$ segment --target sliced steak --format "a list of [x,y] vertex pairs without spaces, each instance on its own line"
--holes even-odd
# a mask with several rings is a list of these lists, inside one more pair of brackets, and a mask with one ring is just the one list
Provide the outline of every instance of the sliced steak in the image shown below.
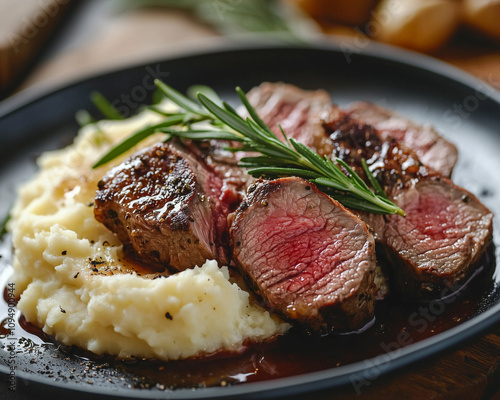
[[238,164],[240,158],[239,153],[230,152],[224,148],[232,146],[231,142],[216,140],[189,141],[184,142],[188,149],[197,159],[202,160],[205,166],[219,177],[223,182],[223,193],[239,193],[241,199],[249,185],[253,182],[254,178],[246,172],[246,169],[239,167]]
[[330,135],[334,156],[341,158],[363,175],[360,159],[364,158],[390,198],[406,212],[406,217],[394,216],[376,216],[372,214],[360,214],[372,227],[384,253],[379,259],[388,258],[391,271],[390,277],[399,293],[411,299],[437,297],[446,286],[456,286],[471,275],[492,239],[492,213],[473,195],[464,189],[457,186],[449,179],[423,165],[412,151],[405,148],[394,139],[387,139],[371,126],[352,119],[349,115],[343,114],[338,118],[325,124],[326,133]]
[[436,132],[432,125],[426,124],[420,126],[415,124],[411,121],[385,108],[366,102],[357,102],[347,106],[345,109],[349,116],[361,122],[372,126],[376,128],[383,139],[395,138],[399,142],[403,143],[406,147],[413,150],[423,164],[441,173],[444,177],[450,177],[458,158],[458,151],[455,145],[448,141]]
[[283,139],[279,124],[281,126],[289,138],[293,138],[315,150],[322,148],[327,142],[323,131],[321,122],[332,110],[332,103],[329,95],[325,90],[306,91],[289,84],[279,83],[264,83],[248,92],[247,97],[260,116],[279,138]]
[[362,221],[349,211],[307,181],[293,177],[261,182],[250,187],[247,199],[236,212],[230,231],[233,254],[233,259],[249,282],[254,287],[270,308],[289,320],[300,323],[312,332],[325,333],[336,331],[351,331],[360,328],[373,317],[376,288],[374,283],[376,263],[373,238]]
[[457,288],[460,283],[465,281],[475,270],[477,265],[492,239],[492,213],[473,195],[445,178],[430,177],[421,179],[411,186],[400,191],[393,197],[395,201],[407,214],[406,219],[387,215],[384,237],[387,257],[393,266],[394,277],[402,292],[410,295],[417,293],[424,298],[428,292],[432,297],[441,294],[448,285]]
[[[260,116],[281,139],[282,135],[278,126],[280,123],[288,137],[292,137],[322,154],[328,154],[331,150],[322,130],[321,120],[330,120],[338,117],[340,109],[333,107],[329,94],[323,90],[310,91],[301,89],[289,84],[279,83],[264,83],[252,89],[248,94],[249,101],[255,108]],[[450,176],[458,158],[458,152],[456,146],[439,135],[429,123],[420,126],[388,109],[366,102],[357,102],[349,105],[342,111],[347,113],[351,117],[359,121],[373,126],[377,129],[384,140],[393,138],[400,142],[406,147],[412,149],[420,160],[429,167],[439,172],[446,177]]]
[[227,263],[227,216],[234,208],[239,198],[232,188],[227,186],[214,172],[179,145],[158,143],[139,152],[108,172],[99,184],[95,200],[94,214],[97,219],[118,235],[127,252],[142,262],[157,270],[167,267],[179,270],[203,264],[206,259],[216,259],[222,263]]

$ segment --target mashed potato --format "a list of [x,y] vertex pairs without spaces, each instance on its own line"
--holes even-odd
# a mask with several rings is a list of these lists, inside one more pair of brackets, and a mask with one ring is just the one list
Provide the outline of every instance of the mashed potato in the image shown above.
[[[288,325],[250,302],[248,293],[231,281],[227,267],[217,265],[216,261],[207,260],[205,264],[171,276],[148,273],[127,262],[123,256],[121,244],[114,234],[93,218],[93,200],[98,182],[111,164],[92,171],[91,164],[115,143],[121,140],[137,129],[153,122],[159,117],[148,111],[134,118],[117,122],[105,121],[82,130],[71,147],[45,154],[39,160],[40,170],[34,178],[22,187],[12,213],[10,228],[13,234],[14,256],[14,278],[19,299],[18,306],[28,321],[43,328],[44,332],[69,345],[77,345],[98,354],[106,353],[123,357],[137,356],[170,360],[211,353],[222,349],[236,351],[247,341],[263,340],[288,330]],[[155,141],[154,137],[140,145],[145,146]],[[116,166],[125,155],[112,163]]]

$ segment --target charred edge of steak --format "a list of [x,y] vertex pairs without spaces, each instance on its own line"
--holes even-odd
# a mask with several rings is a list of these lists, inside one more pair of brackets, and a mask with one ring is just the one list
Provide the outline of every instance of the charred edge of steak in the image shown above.
[[376,128],[384,139],[394,138],[408,148],[412,149],[424,164],[446,177],[450,177],[458,158],[458,151],[455,145],[447,140],[438,133],[431,125],[427,124],[420,126],[390,110],[380,106],[365,102],[356,102],[347,106],[344,110],[351,117],[362,123],[369,124]]
[[376,292],[374,281],[376,264],[373,238],[362,221],[341,205],[317,189],[315,185],[300,178],[282,178],[272,181],[259,181],[251,188],[246,199],[234,215],[230,231],[233,259],[247,282],[264,301],[269,309],[310,333],[321,334],[357,330],[373,318]]
[[438,172],[432,172],[422,164],[415,153],[411,150],[404,147],[394,138],[382,139],[374,127],[354,120],[344,113],[340,113],[337,118],[324,123],[325,132],[330,137],[332,149],[331,156],[341,158],[349,165],[367,182],[367,178],[362,166],[362,159],[365,159],[372,172],[386,190],[390,191],[396,188],[402,188],[411,181],[429,175],[438,175]]
[[145,149],[135,154],[118,166],[110,170],[99,183],[95,199],[94,212],[95,218],[117,234],[123,244],[128,255],[132,255],[138,261],[155,270],[161,270],[166,267],[172,267],[179,270],[202,264],[206,258],[214,258],[216,252],[212,217],[213,207],[208,196],[203,190],[202,181],[210,178],[206,171],[193,158],[170,145],[160,143]]

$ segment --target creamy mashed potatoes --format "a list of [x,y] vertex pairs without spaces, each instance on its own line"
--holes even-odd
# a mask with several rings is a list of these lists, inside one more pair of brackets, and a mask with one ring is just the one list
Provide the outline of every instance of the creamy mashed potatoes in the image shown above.
[[[227,267],[217,265],[216,261],[207,260],[205,264],[168,277],[142,271],[124,259],[121,244],[114,234],[93,218],[93,200],[98,181],[109,168],[124,159],[125,155],[107,165],[93,171],[90,166],[115,143],[121,141],[136,129],[155,122],[158,116],[149,112],[145,112],[129,120],[115,122],[105,121],[82,130],[71,147],[45,154],[39,160],[40,170],[34,178],[22,187],[12,213],[10,228],[13,234],[14,256],[14,278],[19,299],[18,306],[28,321],[43,328],[44,332],[69,345],[77,345],[98,354],[106,353],[122,357],[137,356],[170,360],[211,353],[220,350],[238,350],[244,342],[264,340],[287,330],[288,325],[250,302],[248,293],[231,281]],[[152,144],[157,138],[150,138],[140,146]]]

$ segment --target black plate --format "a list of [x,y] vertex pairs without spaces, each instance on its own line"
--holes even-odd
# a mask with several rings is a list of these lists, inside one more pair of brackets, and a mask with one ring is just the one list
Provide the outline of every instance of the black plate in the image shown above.
[[[500,146],[500,93],[490,86],[451,67],[427,57],[378,45],[357,48],[345,43],[323,44],[304,48],[273,46],[224,47],[157,61],[96,76],[48,93],[36,94],[28,91],[6,101],[0,107],[0,136],[2,145],[0,149],[0,216],[5,216],[14,199],[16,187],[31,176],[36,169],[33,159],[43,151],[69,144],[76,132],[75,112],[80,109],[95,111],[89,100],[89,93],[97,89],[125,113],[133,114],[141,102],[148,102],[152,91],[152,77],[156,75],[181,91],[193,84],[201,83],[213,86],[225,99],[234,99],[234,87],[238,85],[247,90],[263,81],[281,81],[295,84],[306,89],[324,88],[330,92],[335,102],[342,104],[357,100],[369,100],[393,109],[419,122],[430,122],[459,147],[460,159],[454,173],[455,182],[476,194],[497,216],[500,212],[500,175],[500,159],[497,153]],[[35,346],[16,355],[16,372],[18,390],[85,397],[89,394],[135,398],[193,399],[218,397],[267,398],[290,395],[347,384],[360,379],[369,382],[386,373],[411,364],[457,345],[479,334],[500,320],[500,306],[495,283],[491,291],[483,300],[475,316],[462,324],[406,347],[358,362],[292,377],[225,387],[215,387],[195,390],[185,389],[163,392],[156,389],[130,389],[141,384],[133,375],[126,374],[122,377],[126,385],[109,384],[110,372],[97,371],[92,384],[61,378],[65,370],[86,368],[81,359],[58,357],[58,349]],[[0,270],[6,270],[10,261],[9,236],[4,238]],[[0,373],[8,374],[7,351],[3,348],[0,352]],[[498,249],[500,235],[498,221],[494,222],[494,237]],[[494,262],[500,259],[497,251]]]

